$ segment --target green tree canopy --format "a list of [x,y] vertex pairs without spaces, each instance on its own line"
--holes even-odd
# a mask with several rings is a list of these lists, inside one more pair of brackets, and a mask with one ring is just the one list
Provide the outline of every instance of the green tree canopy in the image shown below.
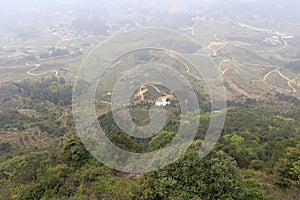
[[199,147],[200,141],[193,144],[192,149],[189,149],[185,155],[173,164],[161,170],[147,174],[141,179],[143,189],[143,195],[145,199],[171,199],[175,198],[192,199],[198,198],[201,199],[239,199],[241,196],[241,191],[240,182],[237,165],[233,158],[229,156],[221,150],[215,150],[209,154],[206,158],[200,159],[199,156]]
[[299,144],[295,147],[288,147],[284,158],[280,159],[280,160],[276,167],[277,184],[282,188],[287,189],[296,189],[300,190],[300,144]]

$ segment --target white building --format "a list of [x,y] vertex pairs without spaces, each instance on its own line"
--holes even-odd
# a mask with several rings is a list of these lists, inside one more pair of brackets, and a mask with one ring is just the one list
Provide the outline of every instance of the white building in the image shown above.
[[168,102],[166,98],[162,98],[157,101],[155,103],[156,106],[161,107],[163,106],[164,107],[171,104],[171,103],[169,100]]

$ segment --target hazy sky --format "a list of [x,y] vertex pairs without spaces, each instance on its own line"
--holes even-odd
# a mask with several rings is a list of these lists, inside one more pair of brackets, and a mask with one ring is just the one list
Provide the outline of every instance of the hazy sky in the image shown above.
[[72,10],[78,15],[100,14],[121,15],[130,8],[134,8],[136,12],[143,14],[148,13],[158,13],[152,11],[159,10],[164,13],[168,13],[168,10],[193,9],[198,9],[205,12],[206,11],[215,12],[224,17],[233,17],[225,15],[237,13],[240,15],[244,12],[256,14],[267,17],[276,17],[279,19],[286,19],[295,22],[300,22],[300,11],[299,13],[300,4],[300,0],[6,0],[0,0],[0,23],[13,23],[17,20],[26,17],[23,13],[32,14],[32,10],[37,8],[42,10],[41,14],[47,14],[59,11],[67,11]]

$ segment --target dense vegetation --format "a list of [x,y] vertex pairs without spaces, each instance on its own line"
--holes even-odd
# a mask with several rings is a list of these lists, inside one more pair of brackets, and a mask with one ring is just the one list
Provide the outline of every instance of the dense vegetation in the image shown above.
[[248,187],[249,185],[242,182],[242,178],[235,161],[220,149],[216,149],[206,158],[201,160],[196,153],[200,143],[195,143],[185,155],[175,163],[162,170],[144,175],[140,178],[118,172],[107,168],[92,158],[78,138],[74,138],[67,143],[63,148],[54,149],[36,153],[31,153],[25,156],[20,157],[16,157],[1,164],[1,174],[0,174],[2,186],[0,189],[4,199],[9,199],[13,197],[19,199],[131,199],[167,199],[180,198],[189,199],[193,198],[206,199],[245,199],[244,197],[249,196],[248,200],[255,195],[263,199],[271,199],[259,186],[254,184],[252,190],[256,192],[252,194]]
[[[15,84],[12,88],[17,87],[18,95],[24,102],[23,108],[35,111],[39,117],[29,117],[24,115],[16,110],[2,110],[0,114],[2,131],[0,149],[4,156],[0,165],[0,199],[250,199],[281,199],[287,196],[292,199],[296,199],[300,192],[300,103],[298,99],[282,94],[268,94],[265,99],[257,100],[245,98],[241,101],[228,101],[229,108],[221,139],[213,151],[205,159],[200,159],[198,155],[199,149],[210,119],[209,106],[201,106],[201,112],[199,129],[194,143],[183,156],[174,163],[161,170],[145,174],[127,174],[110,169],[94,159],[89,153],[76,135],[71,113],[71,86],[66,80],[53,78],[36,81],[26,81]],[[176,102],[166,108],[169,118],[163,131],[148,140],[137,139],[124,134],[115,123],[111,112],[102,113],[99,117],[99,122],[111,140],[121,148],[136,152],[145,152],[159,149],[172,140],[176,133],[180,118],[180,114]],[[48,134],[61,142],[45,144],[41,142],[41,146],[16,151],[15,142],[5,139],[5,132],[26,131],[34,136],[41,134]],[[135,113],[146,113],[151,104],[143,102],[130,107],[133,118],[137,123],[144,121],[144,117]],[[208,105],[204,97],[202,105]]]

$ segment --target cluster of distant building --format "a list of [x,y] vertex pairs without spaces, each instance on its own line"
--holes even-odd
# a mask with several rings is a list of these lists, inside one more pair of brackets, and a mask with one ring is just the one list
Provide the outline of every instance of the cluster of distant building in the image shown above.
[[275,36],[265,38],[263,42],[266,44],[276,46],[282,45],[283,44],[283,40],[278,36],[274,35]]

